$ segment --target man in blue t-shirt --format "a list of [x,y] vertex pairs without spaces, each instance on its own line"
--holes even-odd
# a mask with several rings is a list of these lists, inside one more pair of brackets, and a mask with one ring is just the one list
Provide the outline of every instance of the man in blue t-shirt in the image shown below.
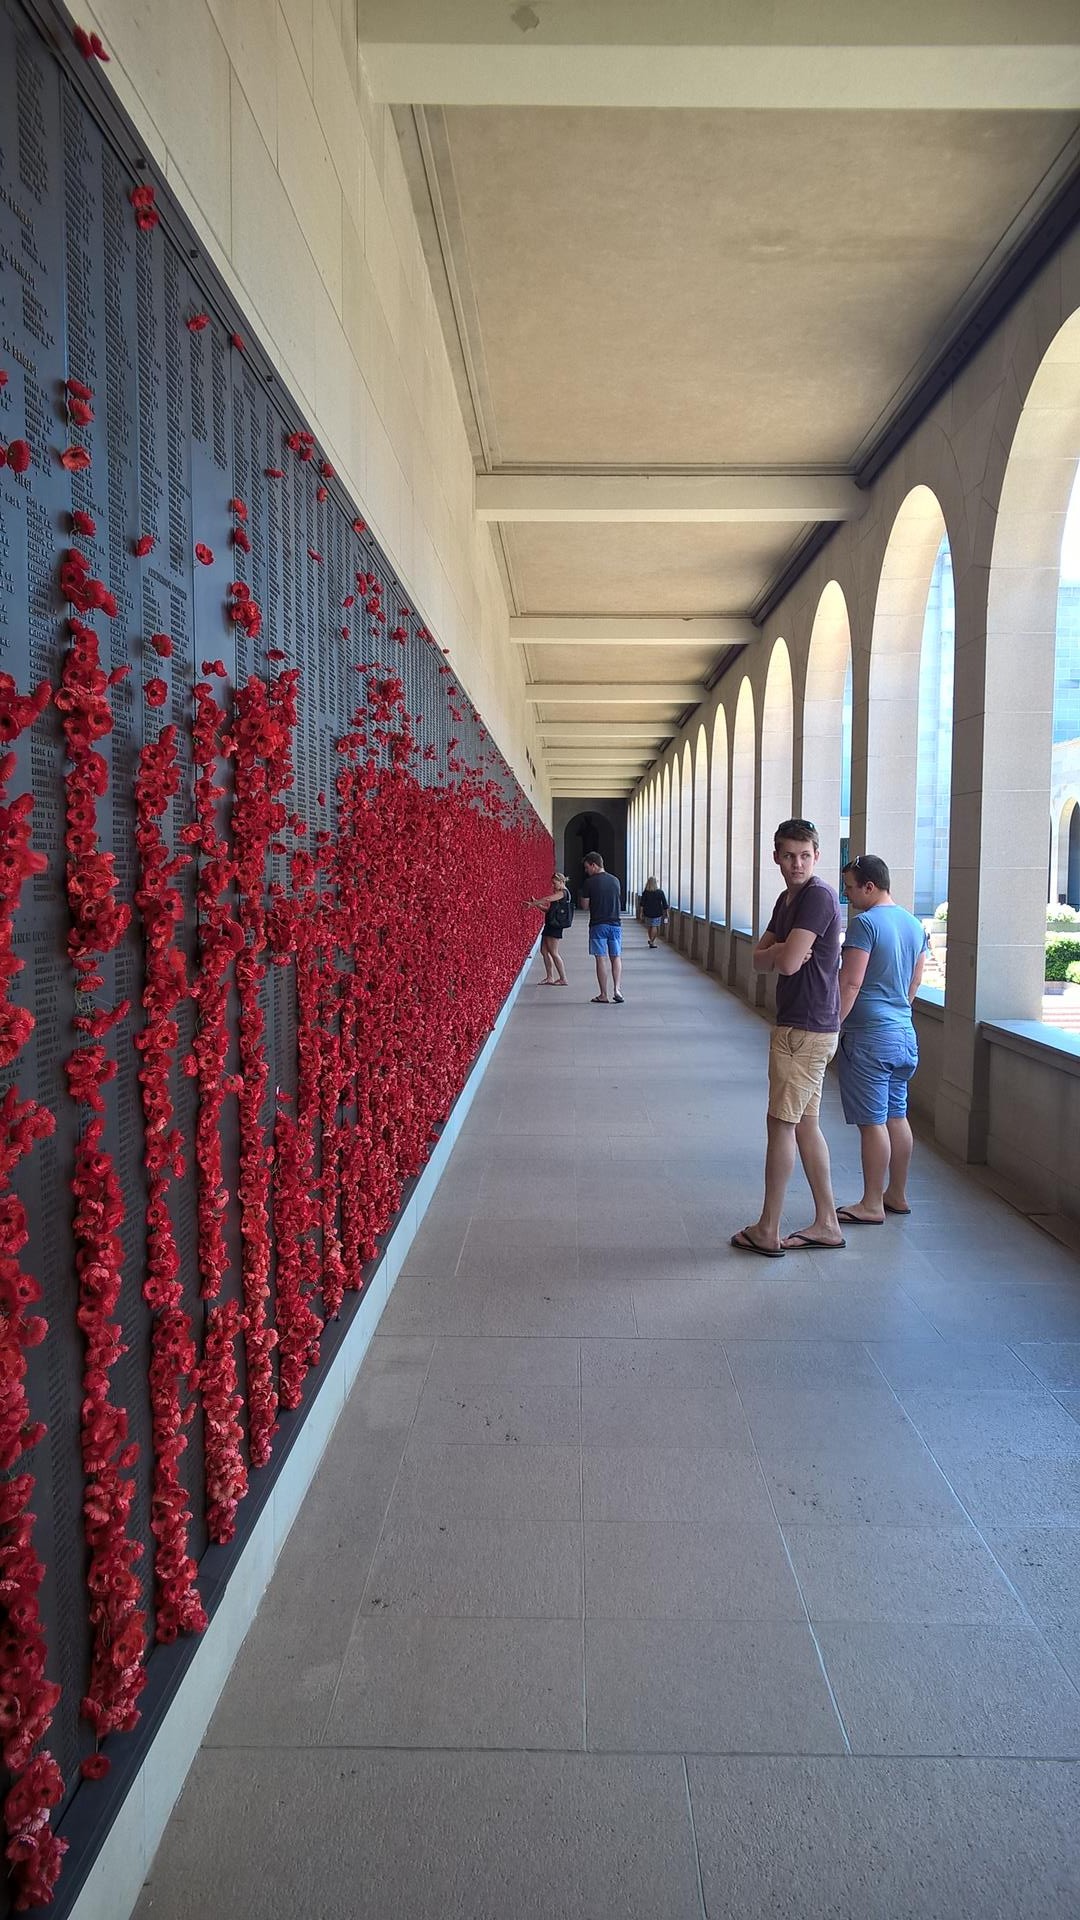
[[849,922],[841,960],[840,987],[841,1035],[837,1069],[845,1120],[859,1127],[864,1188],[859,1202],[838,1209],[838,1218],[844,1225],[883,1224],[887,1213],[910,1213],[906,1185],[914,1145],[907,1113],[908,1085],[919,1060],[910,1004],[922,979],[927,940],[921,921],[891,899],[889,867],[874,855],[859,855],[843,870],[844,891],[854,916]]

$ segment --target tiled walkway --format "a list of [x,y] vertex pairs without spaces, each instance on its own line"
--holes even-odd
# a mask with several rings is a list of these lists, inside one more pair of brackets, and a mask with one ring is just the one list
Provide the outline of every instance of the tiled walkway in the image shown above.
[[[626,1007],[597,1008],[579,921],[568,941],[569,990],[525,987],[200,1754],[139,1907],[140,1920],[250,1920],[270,1912],[324,1920],[931,1920],[1075,1920],[1080,1904],[1080,1670],[1080,1265],[920,1145],[911,1219],[851,1234],[847,1251],[765,1262],[729,1250],[729,1233],[755,1215],[760,1197],[766,1028],[691,965],[627,929]],[[855,1197],[856,1146],[830,1090],[826,1112],[841,1200]],[[792,1190],[789,1225],[808,1218],[801,1179]]]

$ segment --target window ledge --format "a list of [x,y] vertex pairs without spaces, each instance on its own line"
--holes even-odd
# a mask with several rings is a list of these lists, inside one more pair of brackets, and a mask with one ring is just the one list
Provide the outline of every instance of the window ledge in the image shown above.
[[923,986],[917,990],[913,1004],[913,1011],[918,1012],[932,1019],[943,1020],[945,1011],[945,995],[943,989],[932,986]]
[[1049,1067],[1080,1077],[1080,1034],[1050,1027],[1040,1021],[1021,1021],[982,1022],[980,1032],[991,1043],[1040,1061]]

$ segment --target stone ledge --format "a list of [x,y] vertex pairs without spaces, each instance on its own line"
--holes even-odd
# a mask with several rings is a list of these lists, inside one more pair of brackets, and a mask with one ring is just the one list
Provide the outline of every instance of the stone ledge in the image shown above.
[[1050,1069],[1080,1077],[1080,1035],[1046,1026],[1042,1022],[1019,1020],[986,1022],[980,1024],[980,1033],[992,1045],[998,1045],[1038,1061]]

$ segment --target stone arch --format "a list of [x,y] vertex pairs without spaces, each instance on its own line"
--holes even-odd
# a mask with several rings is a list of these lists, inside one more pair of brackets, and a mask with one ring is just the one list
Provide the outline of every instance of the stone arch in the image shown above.
[[731,825],[731,900],[730,917],[732,927],[744,932],[754,932],[754,804],[756,761],[756,728],[753,690],[748,676],[743,677],[736,705],[732,754]]
[[681,774],[680,855],[679,877],[681,909],[690,916],[693,910],[693,843],[694,827],[693,820],[694,788],[693,765],[690,744],[686,741],[683,748]]
[[728,806],[729,762],[726,707],[722,704],[717,707],[714,718],[710,781],[710,822],[708,886],[709,918],[714,924],[726,924],[728,913]]
[[679,755],[676,750],[671,761],[671,793],[670,802],[669,877],[668,893],[673,905],[682,906],[681,884],[681,781]]
[[846,597],[835,578],[824,586],[815,612],[808,652],[802,716],[802,813],[817,824],[821,849],[820,873],[835,886],[839,876],[844,813],[842,805],[844,774],[845,733],[844,720],[845,689],[850,687],[852,657],[850,623]]
[[793,690],[790,657],[786,642],[779,637],[774,644],[770,658],[762,706],[760,760],[760,828],[758,902],[758,923],[764,920],[771,882],[775,877],[772,860],[775,828],[779,821],[790,816],[792,803],[793,757]]
[[704,724],[699,727],[695,748],[694,777],[692,911],[696,918],[704,918],[706,914],[708,890],[708,800],[709,796],[707,735]]
[[670,764],[664,766],[662,777],[659,846],[660,860],[659,883],[672,900],[670,866],[671,832],[671,789]]
[[[1052,727],[1059,573],[1065,519],[1080,457],[1080,312],[1078,308],[1060,327],[1032,377],[1009,450],[996,517],[988,587],[983,728],[981,845],[975,1017],[1039,1019],[1042,1009],[1046,876],[1046,806],[1052,778]],[[960,957],[950,930],[950,965]]]
[[1055,883],[1050,897],[1054,903],[1064,900],[1070,906],[1080,909],[1080,794],[1069,793],[1056,811]]
[[907,494],[893,522],[879,575],[871,638],[868,727],[866,849],[885,858],[891,870],[893,895],[910,909],[914,894],[920,662],[928,596],[938,552],[947,530],[942,507],[932,489],[920,483]]

